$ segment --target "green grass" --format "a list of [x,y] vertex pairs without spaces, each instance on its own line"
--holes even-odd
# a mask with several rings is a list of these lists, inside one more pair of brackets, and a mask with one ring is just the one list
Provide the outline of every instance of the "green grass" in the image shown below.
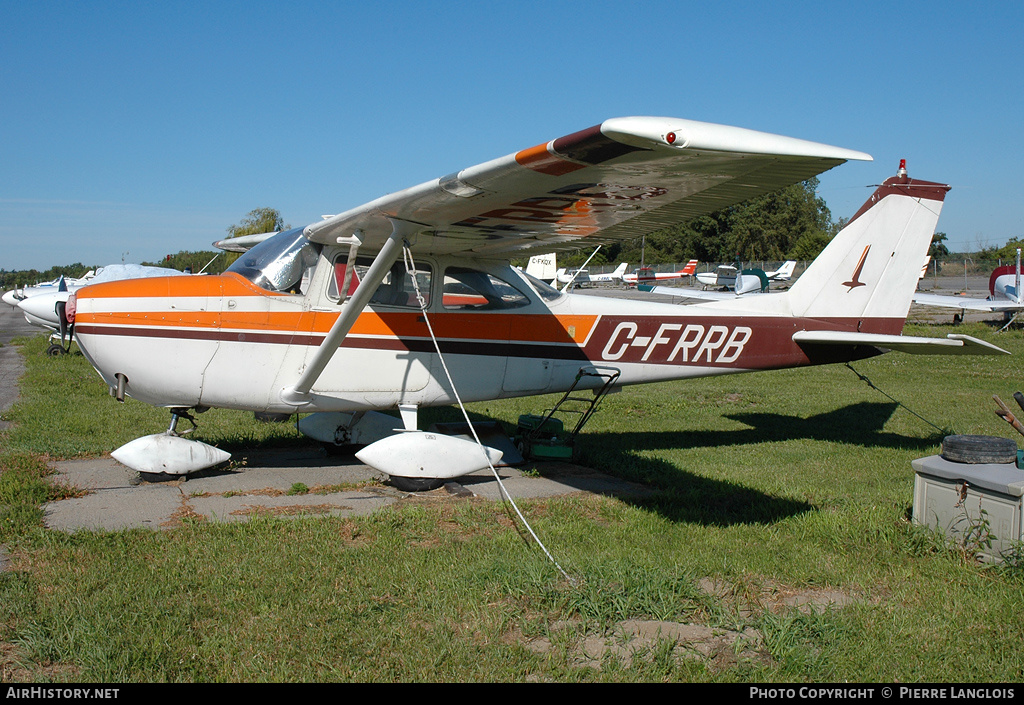
[[[652,495],[633,501],[583,496],[521,503],[533,528],[575,581],[569,584],[513,523],[502,504],[466,500],[399,505],[363,518],[254,519],[240,525],[191,522],[171,531],[80,532],[72,535],[41,529],[40,504],[64,491],[46,483],[46,459],[99,455],[134,437],[166,428],[167,412],[131,402],[117,405],[81,357],[45,358],[39,338],[27,342],[23,399],[7,416],[17,423],[0,440],[0,535],[10,555],[11,569],[0,575],[1,680],[100,682],[321,681],[488,681],[1015,682],[1024,677],[1023,626],[1017,616],[1024,579],[1018,562],[997,566],[975,563],[963,550],[908,522],[913,482],[910,460],[938,452],[944,430],[1021,438],[994,413],[993,393],[1006,400],[1023,385],[1019,374],[1024,334],[978,326],[909,328],[909,334],[940,335],[956,330],[991,340],[1013,352],[1015,357],[915,357],[891,354],[852,366],[905,406],[897,405],[841,365],[629,388],[607,398],[580,438],[581,463],[651,487]],[[681,658],[664,642],[634,658],[581,662],[579,647],[587,635],[616,632],[626,620],[652,620],[758,630],[767,659],[711,661]],[[199,438],[228,448],[301,443],[291,424],[259,424],[248,414],[212,410],[200,418]],[[550,408],[554,397],[475,403],[472,414],[513,425],[518,415]],[[851,598],[848,605],[808,613],[781,607],[772,597],[831,589]],[[734,596],[717,596],[700,587],[707,579],[733,586]],[[456,420],[454,409],[438,409],[425,420]],[[550,649],[529,648],[546,639]]]

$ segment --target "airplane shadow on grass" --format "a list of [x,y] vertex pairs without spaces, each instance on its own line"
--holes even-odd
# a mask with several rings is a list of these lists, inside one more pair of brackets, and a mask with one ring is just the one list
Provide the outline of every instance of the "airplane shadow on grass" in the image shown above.
[[[567,465],[565,474],[558,471],[558,463],[550,463],[559,481],[586,491],[610,495],[676,522],[692,522],[715,526],[754,523],[768,523],[817,509],[812,503],[771,495],[735,482],[704,477],[663,459],[641,455],[636,451],[731,448],[740,446],[805,439],[851,446],[919,450],[924,453],[939,443],[941,434],[924,437],[912,437],[884,431],[884,426],[897,408],[897,404],[861,402],[806,418],[776,413],[732,413],[723,416],[749,427],[736,430],[700,430],[582,433],[576,441],[580,464],[629,482],[596,483]],[[423,424],[462,421],[461,413],[455,406],[424,409]],[[308,438],[284,442],[270,441],[265,445],[308,446]],[[474,422],[502,421],[487,414],[470,413]],[[277,458],[270,461],[272,465],[286,467],[289,461]],[[294,461],[302,465],[318,462],[307,457]],[[324,457],[319,462],[329,462],[336,459]],[[637,485],[642,486],[642,492],[636,492]],[[773,462],[769,456],[763,462]]]
[[594,465],[621,478],[641,483],[655,491],[649,497],[624,500],[658,513],[673,521],[690,522],[722,526],[740,523],[768,523],[815,509],[814,505],[793,499],[769,495],[734,482],[703,477],[664,460],[638,455],[637,450],[704,448],[708,449],[807,439],[853,446],[919,450],[925,452],[941,440],[941,434],[925,437],[911,437],[884,431],[885,424],[897,408],[896,404],[863,402],[806,418],[774,413],[737,413],[725,417],[750,426],[746,429],[711,431],[707,430],[584,434],[580,437],[581,463]]

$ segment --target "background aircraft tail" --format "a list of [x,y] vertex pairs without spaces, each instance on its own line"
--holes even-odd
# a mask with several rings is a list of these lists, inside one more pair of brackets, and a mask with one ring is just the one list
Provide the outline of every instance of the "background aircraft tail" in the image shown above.
[[550,254],[537,255],[530,258],[526,269],[527,273],[543,281],[549,282],[555,279],[557,267],[555,253],[548,253]]
[[997,298],[1004,297],[1017,303],[1022,303],[1021,281],[1022,277],[1021,262],[1021,248],[1016,250],[1016,265],[1004,265],[995,269],[990,276],[989,284],[990,298]]
[[619,264],[617,268],[614,270],[613,275],[615,277],[621,279],[626,270],[628,263],[624,262]]
[[[866,332],[892,328],[891,319],[905,320],[917,285],[921,264],[932,239],[944,198],[950,186],[911,179],[906,175],[905,162],[901,161],[899,173],[884,182],[785,294],[792,314],[801,317],[861,319],[857,326]],[[882,319],[890,319],[888,326]]]
[[783,263],[783,265],[775,272],[771,273],[770,278],[779,281],[786,281],[790,280],[795,270],[796,262],[792,260],[790,260]]

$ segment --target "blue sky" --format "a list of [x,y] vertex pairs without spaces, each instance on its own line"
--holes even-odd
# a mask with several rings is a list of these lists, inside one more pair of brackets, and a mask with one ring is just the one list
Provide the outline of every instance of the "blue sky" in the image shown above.
[[994,245],[1023,234],[1024,75],[1024,3],[902,2],[689,3],[685,2],[294,2],[128,3],[0,0],[0,269],[47,268],[56,264],[155,260],[176,251],[205,249],[255,207],[277,207],[290,225],[303,225],[391,192],[623,115],[663,115],[742,126],[862,150],[875,156],[873,163],[848,163],[822,176],[820,191],[835,217],[850,216],[904,157],[912,177],[952,184],[938,228],[955,248]]

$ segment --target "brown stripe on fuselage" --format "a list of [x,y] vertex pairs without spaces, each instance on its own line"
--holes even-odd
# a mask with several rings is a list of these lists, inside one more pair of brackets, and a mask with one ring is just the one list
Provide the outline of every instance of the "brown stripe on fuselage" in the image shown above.
[[[603,316],[588,339],[574,330],[571,338],[565,324],[550,316],[483,314],[447,314],[449,321],[433,324],[443,353],[587,361],[598,364],[632,363],[677,366],[696,366],[729,369],[771,369],[854,360],[879,354],[879,349],[872,346],[799,346],[791,337],[800,330],[830,330],[898,334],[902,329],[903,319],[798,319],[763,317]],[[318,325],[304,331],[277,329],[235,330],[212,327],[175,328],[137,323],[105,326],[84,322],[76,327],[81,335],[148,337],[167,339],[231,341],[258,344],[321,345],[327,330]],[[432,353],[435,349],[422,321],[409,326],[408,314],[401,325],[385,322],[386,314],[369,326],[355,327],[340,347]],[[533,323],[542,324],[544,319],[555,320],[544,338],[535,331],[525,336],[531,322],[519,321],[522,326],[512,337],[513,319],[533,319]],[[491,327],[481,325],[486,318],[494,319]],[[469,317],[477,319],[470,326],[464,319]]]

